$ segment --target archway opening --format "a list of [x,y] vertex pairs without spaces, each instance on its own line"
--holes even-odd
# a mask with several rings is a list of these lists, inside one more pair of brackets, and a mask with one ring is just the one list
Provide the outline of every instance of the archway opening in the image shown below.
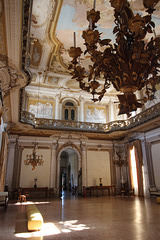
[[78,195],[78,156],[75,150],[71,148],[68,148],[63,151],[62,152],[60,156],[60,182],[59,180],[60,185],[59,187],[60,191],[60,195],[63,197],[69,197]]

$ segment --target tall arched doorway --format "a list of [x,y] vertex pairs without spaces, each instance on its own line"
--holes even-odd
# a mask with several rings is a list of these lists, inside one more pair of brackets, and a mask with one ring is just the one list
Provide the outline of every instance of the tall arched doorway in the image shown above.
[[65,147],[60,151],[58,159],[59,165],[58,169],[57,169],[59,174],[58,175],[57,184],[59,184],[59,193],[60,197],[61,195],[69,197],[70,196],[81,194],[80,190],[82,186],[79,185],[81,184],[80,177],[80,168],[81,170],[80,158],[79,154],[76,149],[75,149],[71,147]]

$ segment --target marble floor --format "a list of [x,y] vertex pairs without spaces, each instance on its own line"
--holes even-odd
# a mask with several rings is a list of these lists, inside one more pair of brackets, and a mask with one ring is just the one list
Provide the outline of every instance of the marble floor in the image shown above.
[[160,240],[160,204],[156,203],[155,199],[146,199],[135,197],[108,196],[96,197],[87,197],[85,198],[72,196],[71,198],[66,198],[63,194],[60,199],[45,199],[33,200],[43,216],[44,220],[44,224],[41,231],[33,232],[28,232],[26,227],[25,212],[26,205],[30,202],[23,203],[9,202],[8,208],[5,211],[3,207],[0,207],[0,240],[18,239],[49,240],[53,239],[54,240],[79,240],[83,239],[96,240],[154,240]]

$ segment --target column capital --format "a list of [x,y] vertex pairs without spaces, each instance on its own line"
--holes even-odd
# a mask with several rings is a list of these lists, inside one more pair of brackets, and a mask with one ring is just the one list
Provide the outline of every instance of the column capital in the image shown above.
[[10,149],[15,149],[16,143],[17,142],[9,142],[8,147]]
[[58,146],[58,143],[52,143],[51,148],[53,150],[57,150]]
[[79,99],[80,102],[84,102],[84,97],[80,96]]
[[82,143],[81,143],[80,147],[82,151],[86,151],[86,144]]

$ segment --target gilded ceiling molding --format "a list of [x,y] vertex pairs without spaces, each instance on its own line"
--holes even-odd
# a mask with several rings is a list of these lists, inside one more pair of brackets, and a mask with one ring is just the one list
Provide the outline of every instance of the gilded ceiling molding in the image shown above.
[[[64,63],[62,59],[61,54],[62,43],[56,38],[55,33],[57,25],[61,10],[63,2],[63,0],[56,0],[54,9],[53,13],[53,17],[50,24],[48,32],[49,38],[51,41],[53,45],[53,50],[50,56],[49,65],[49,69],[55,72],[64,73],[69,72],[68,70],[68,66],[65,64]],[[58,66],[57,64],[58,61]]]

